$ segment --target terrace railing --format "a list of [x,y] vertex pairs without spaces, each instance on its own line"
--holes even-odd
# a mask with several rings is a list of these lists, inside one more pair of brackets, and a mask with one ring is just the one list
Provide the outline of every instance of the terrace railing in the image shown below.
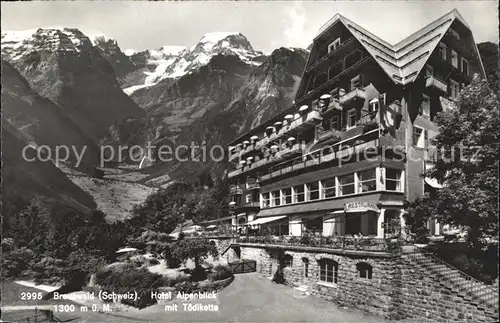
[[340,250],[364,251],[373,252],[384,252],[397,253],[400,251],[399,242],[394,239],[389,239],[366,237],[338,237],[308,236],[296,237],[298,236],[242,236],[236,237],[235,241],[239,243],[253,243],[286,246],[296,246],[313,247],[326,248]]

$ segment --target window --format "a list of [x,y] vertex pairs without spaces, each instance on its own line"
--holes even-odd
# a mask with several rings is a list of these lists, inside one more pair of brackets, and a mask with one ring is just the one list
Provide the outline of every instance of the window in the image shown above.
[[459,83],[455,81],[450,79],[450,97],[451,99],[455,99],[458,98],[459,92]]
[[425,148],[426,146],[426,132],[424,129],[414,126],[413,129],[413,145],[419,148]]
[[461,71],[467,76],[469,76],[469,68],[468,61],[466,59],[462,58],[461,61]]
[[309,270],[309,259],[305,258],[303,260],[304,270],[303,272],[304,278],[308,278]]
[[371,169],[358,173],[359,179],[359,192],[367,192],[376,190],[376,171],[375,169]]
[[284,262],[284,267],[287,267],[292,268],[293,266],[293,256],[286,254],[288,255],[285,255],[283,260]]
[[449,31],[450,34],[457,39],[460,39],[460,37],[458,33],[459,32],[457,32],[454,30],[450,28]]
[[330,259],[322,259],[319,261],[320,267],[320,281],[326,282],[329,283],[335,283],[335,285],[338,281],[338,263]]
[[458,68],[458,55],[453,49],[451,52],[451,58],[452,66],[456,68]]
[[447,50],[447,46],[445,44],[441,43],[440,42],[438,49],[439,57],[444,60],[447,60],[447,53],[446,55]]
[[322,193],[323,198],[335,197],[336,195],[336,189],[335,178],[331,178],[322,181],[323,191],[323,195]]
[[314,182],[307,184],[308,197],[308,201],[315,200],[319,199],[319,182],[315,181],[317,182]]
[[361,75],[357,75],[357,76],[351,79],[350,84],[350,90],[353,90],[357,88],[361,88]]
[[369,113],[372,114],[376,114],[379,109],[379,101],[377,97],[369,102]]
[[281,196],[279,189],[278,191],[274,191],[272,194],[273,198],[273,206],[277,206],[281,205],[281,198],[280,194]]
[[339,183],[340,187],[339,188],[339,192],[340,196],[344,195],[353,194],[355,193],[354,178],[354,174],[351,174],[339,177]]
[[361,262],[356,265],[359,277],[361,278],[368,279],[372,279],[372,266],[366,263],[362,262]]
[[340,125],[339,118],[338,116],[333,116],[331,119],[331,129],[335,130],[339,130],[340,129]]
[[349,235],[356,235],[360,234],[362,230],[361,227],[361,217],[363,213],[348,213],[347,215],[346,213],[345,233]]
[[247,203],[251,203],[252,201],[252,196],[251,194],[247,194],[245,197],[246,204]]
[[432,77],[433,75],[433,67],[430,65],[426,65],[425,75],[426,79],[428,77]]
[[336,40],[329,44],[328,49],[328,53],[329,53],[337,49],[340,45],[340,38],[337,38]]
[[282,190],[283,196],[283,204],[291,204],[292,202],[292,195],[291,188],[287,188]]
[[381,95],[380,93],[379,99],[380,103],[384,105],[386,105],[386,93],[382,93]]
[[356,114],[356,109],[354,108],[349,110],[348,109],[347,116],[347,127],[350,128],[354,127],[356,125],[356,121],[357,117]]
[[270,193],[263,193],[262,196],[262,207],[265,208],[270,206]]
[[402,191],[401,186],[401,175],[402,171],[401,170],[391,169],[386,169],[386,190],[395,191]]
[[426,95],[423,95],[423,100],[421,104],[421,114],[424,116],[430,117],[430,97]]
[[301,202],[305,201],[305,197],[304,186],[302,185],[298,185],[293,188],[294,192],[294,203]]

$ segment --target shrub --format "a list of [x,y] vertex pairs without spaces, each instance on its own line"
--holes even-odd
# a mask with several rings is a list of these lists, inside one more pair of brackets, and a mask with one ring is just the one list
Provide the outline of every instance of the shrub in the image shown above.
[[280,284],[284,284],[285,282],[285,280],[284,275],[282,270],[281,269],[277,271],[276,272],[273,277],[273,282]]
[[156,300],[150,298],[151,292],[164,285],[166,281],[163,276],[149,272],[146,268],[138,269],[130,266],[126,266],[122,268],[111,268],[100,270],[95,275],[96,283],[101,286],[103,290],[112,291],[119,294],[124,294],[132,291],[136,291],[139,297],[135,300],[122,300],[121,302],[125,304],[140,308],[155,304]]
[[209,279],[214,281],[223,280],[229,278],[233,276],[233,274],[231,270],[228,266],[218,265],[213,268],[213,272],[209,275]]
[[176,284],[187,281],[191,281],[190,277],[186,274],[181,273],[177,273],[179,274],[173,277],[168,277],[167,282],[167,286],[172,287],[174,287]]
[[198,290],[199,289],[199,285],[198,282],[184,281],[183,282],[177,283],[174,287],[178,292],[191,293]]
[[207,279],[207,275],[206,270],[202,267],[201,266],[194,268],[191,272],[191,280],[196,281],[202,281]]

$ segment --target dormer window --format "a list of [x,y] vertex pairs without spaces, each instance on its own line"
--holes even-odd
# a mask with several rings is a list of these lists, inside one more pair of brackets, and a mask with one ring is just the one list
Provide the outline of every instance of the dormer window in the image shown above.
[[337,38],[337,39],[328,45],[328,53],[329,53],[336,50],[340,45],[340,38]]

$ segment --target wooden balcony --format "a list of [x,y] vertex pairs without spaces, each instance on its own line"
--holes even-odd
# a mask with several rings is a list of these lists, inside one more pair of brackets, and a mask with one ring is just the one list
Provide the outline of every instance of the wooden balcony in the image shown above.
[[266,137],[257,142],[256,146],[259,148],[266,146],[271,143],[285,136],[290,135],[294,135],[314,126],[322,120],[320,112],[313,110],[293,120],[287,124],[283,126],[277,131]]
[[447,84],[443,81],[439,79],[434,76],[428,76],[426,80],[426,87],[430,88],[434,88],[445,93],[447,93]]
[[228,179],[242,174],[247,172],[256,170],[264,166],[272,164],[280,161],[284,158],[292,156],[298,154],[300,155],[302,151],[302,145],[298,143],[291,146],[283,145],[280,150],[279,148],[276,152],[267,151],[268,155],[262,159],[249,164],[239,165],[239,168],[228,173]]
[[368,150],[372,151],[380,146],[380,142],[378,138],[358,145],[344,148],[342,142],[326,147],[317,150],[319,156],[307,159],[302,156],[290,165],[274,171],[261,175],[261,180],[263,181],[295,171],[300,170],[314,166],[328,163],[334,160],[356,155]]
[[365,100],[366,98],[366,93],[364,89],[358,88],[356,88],[345,94],[339,98],[339,103],[343,105],[349,104],[358,100]]
[[353,36],[345,41],[336,49],[319,58],[316,62],[312,63],[309,67],[306,68],[306,73],[308,73],[313,70],[328,67],[328,64],[333,60],[338,57],[343,53],[345,53],[350,50],[355,48],[356,43]]
[[243,192],[242,188],[238,185],[233,185],[231,186],[230,187],[230,195],[241,195]]

